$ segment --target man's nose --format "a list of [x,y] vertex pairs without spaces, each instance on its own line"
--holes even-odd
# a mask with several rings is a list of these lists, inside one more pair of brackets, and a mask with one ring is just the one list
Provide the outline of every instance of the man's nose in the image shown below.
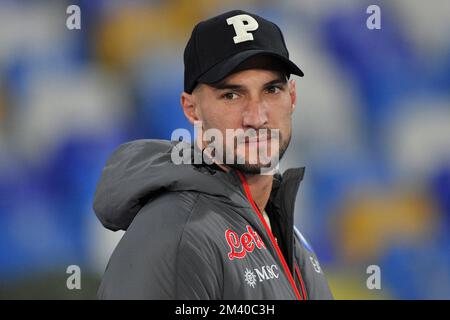
[[265,103],[260,99],[254,99],[249,101],[246,106],[243,112],[243,128],[250,127],[257,129],[263,127],[267,124],[268,120],[267,107]]

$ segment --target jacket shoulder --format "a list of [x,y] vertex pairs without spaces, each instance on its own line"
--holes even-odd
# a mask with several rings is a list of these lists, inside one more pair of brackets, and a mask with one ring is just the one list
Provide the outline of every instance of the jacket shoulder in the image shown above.
[[298,265],[307,289],[308,299],[319,300],[324,300],[333,299],[333,297],[323,270],[320,264],[317,256],[310,244],[296,227],[294,227],[295,258]]
[[185,227],[194,208],[197,195],[193,192],[167,192],[148,201],[138,213],[115,249],[106,268],[98,293],[98,298],[111,299],[174,299],[176,294],[176,261],[179,247]]

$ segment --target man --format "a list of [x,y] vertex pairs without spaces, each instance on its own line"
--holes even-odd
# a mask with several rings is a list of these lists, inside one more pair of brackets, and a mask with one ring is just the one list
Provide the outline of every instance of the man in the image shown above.
[[[231,11],[197,24],[185,49],[185,89],[181,96],[181,102],[185,116],[193,124],[200,123],[202,130],[214,130],[226,138],[226,130],[233,129],[241,132],[217,144],[215,150],[207,152],[209,139],[199,136],[191,148],[180,148],[184,143],[155,140],[141,140],[123,144],[109,159],[104,169],[95,194],[94,207],[97,215],[105,227],[112,230],[127,230],[111,257],[98,292],[99,298],[111,299],[328,299],[332,297],[316,256],[308,244],[294,226],[294,205],[298,187],[305,168],[289,169],[282,176],[274,170],[262,171],[278,163],[288,146],[291,135],[291,118],[296,102],[295,81],[289,79],[290,74],[303,75],[302,71],[290,60],[281,31],[276,25],[256,15],[241,11]],[[192,159],[201,153],[203,163],[178,163],[175,159],[180,150],[183,158]],[[265,163],[260,156],[253,162],[249,160],[254,149],[266,151]],[[245,135],[250,131],[257,133]]]

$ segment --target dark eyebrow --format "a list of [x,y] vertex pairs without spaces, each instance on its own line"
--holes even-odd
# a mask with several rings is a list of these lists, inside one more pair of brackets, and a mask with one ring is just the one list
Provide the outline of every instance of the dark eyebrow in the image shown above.
[[287,79],[283,77],[278,77],[278,78],[268,82],[265,85],[264,83],[264,87],[267,87],[278,84],[283,84],[283,85],[287,84]]
[[220,82],[212,84],[210,84],[210,86],[217,90],[237,90],[237,91],[245,89],[244,88],[244,87],[240,85],[229,83],[224,82],[226,81],[220,81]]
[[[246,88],[245,87],[241,85],[230,83],[228,83],[224,81],[220,81],[220,82],[212,84],[208,84],[212,87],[217,90],[231,90],[242,91]],[[275,79],[268,82],[263,85],[264,88],[277,84],[283,84],[283,85],[287,84],[287,80],[286,77],[280,75]]]

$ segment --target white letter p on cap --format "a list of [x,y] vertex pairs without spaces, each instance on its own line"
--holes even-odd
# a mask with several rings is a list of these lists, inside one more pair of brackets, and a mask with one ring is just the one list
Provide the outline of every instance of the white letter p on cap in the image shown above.
[[236,35],[232,38],[235,44],[243,42],[248,41],[254,40],[253,35],[248,31],[254,31],[258,29],[258,22],[254,18],[249,15],[245,14],[241,14],[228,18],[227,21],[228,25],[233,25]]

